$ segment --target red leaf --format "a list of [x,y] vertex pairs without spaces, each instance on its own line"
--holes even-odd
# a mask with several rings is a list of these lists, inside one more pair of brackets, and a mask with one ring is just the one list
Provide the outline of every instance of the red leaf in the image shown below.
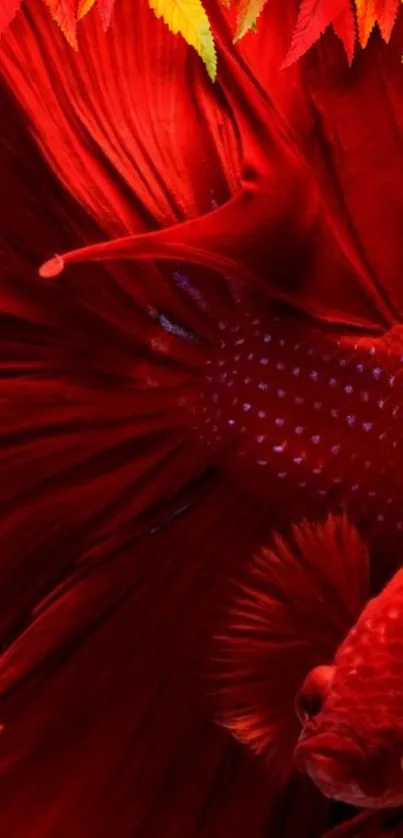
[[[347,4],[345,8],[332,23],[332,26],[336,34],[342,41],[348,60],[350,67],[353,59],[356,40],[356,27],[354,14],[351,6]],[[395,1],[399,4],[399,0]]]
[[115,0],[98,0],[97,6],[101,19],[102,25],[105,32],[108,29],[111,21],[114,4]]
[[[299,13],[290,48],[285,60],[283,64],[283,68],[288,67],[306,53],[309,48],[318,40],[328,26],[341,16],[346,13],[346,9],[350,7],[350,0],[303,0]],[[342,39],[344,44],[344,36]]]
[[389,42],[396,19],[401,0],[375,0],[375,13],[380,31],[384,40]]
[[16,13],[20,7],[22,0],[1,0],[0,5],[0,35],[12,21]]

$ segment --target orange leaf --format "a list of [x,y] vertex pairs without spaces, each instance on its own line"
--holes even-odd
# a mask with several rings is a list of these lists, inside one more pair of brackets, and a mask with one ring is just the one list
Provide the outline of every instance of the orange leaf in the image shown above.
[[376,17],[375,0],[355,0],[356,7],[359,39],[361,46],[365,48],[368,42],[371,33],[376,23]]
[[237,25],[234,39],[235,41],[239,40],[253,28],[265,5],[267,0],[240,0],[237,9]]
[[77,50],[77,9],[78,7],[77,0],[45,0],[53,18],[61,30],[70,45]]
[[399,0],[355,0],[359,37],[360,43],[362,47],[366,47],[371,33],[376,23],[377,24],[385,41],[389,41],[396,18],[399,6]]
[[97,0],[80,0],[77,11],[77,20],[81,20],[91,9],[96,1]]

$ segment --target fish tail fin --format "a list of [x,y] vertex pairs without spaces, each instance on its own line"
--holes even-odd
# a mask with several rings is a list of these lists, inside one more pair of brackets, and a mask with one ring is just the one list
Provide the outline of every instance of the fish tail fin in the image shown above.
[[215,639],[213,681],[218,720],[240,741],[268,760],[272,776],[283,783],[291,771],[293,754],[301,728],[295,710],[296,696],[307,674],[314,667],[332,662],[336,649],[354,623],[366,600],[368,592],[368,557],[366,548],[358,533],[346,518],[329,517],[323,525],[300,524],[294,528],[289,542],[276,535],[271,547],[261,550],[231,591],[221,628]]
[[[0,636],[8,636],[36,603],[37,598],[52,590],[72,567],[87,556],[103,556],[128,533],[151,527],[176,495],[203,475],[211,465],[211,454],[197,442],[193,409],[205,360],[216,338],[217,312],[231,304],[231,296],[223,280],[204,275],[201,283],[194,271],[192,280],[179,266],[166,272],[146,263],[140,273],[115,264],[110,272],[96,265],[83,282],[80,271],[65,285],[35,284],[35,293],[22,281],[5,282],[2,302],[5,321],[0,359],[1,379],[0,465],[2,472],[0,534],[4,548],[0,571],[0,580],[7,604],[0,617]],[[15,591],[17,569],[25,569],[32,583]],[[15,543],[20,544],[23,535],[18,566],[14,560]],[[50,529],[38,527],[41,520],[48,520]]]
[[[227,576],[237,575],[268,537],[267,510],[249,500],[188,444],[188,405],[211,342],[216,341],[217,313],[231,305],[231,286],[219,277],[178,272],[173,279],[149,264],[139,273],[114,265],[110,275],[94,264],[84,282],[79,270],[65,283],[28,285],[15,278],[3,291],[3,307],[6,311],[1,352],[1,487],[0,631],[3,643],[0,659],[0,721],[2,726],[0,818],[6,834],[110,838],[111,834],[156,836],[197,835],[203,822],[207,835],[261,834],[276,802],[267,793],[267,778],[259,760],[251,759],[224,730],[212,722],[202,676],[215,623],[210,611],[220,610]],[[46,802],[37,788],[46,789]]]
[[[181,273],[179,268],[169,277],[149,266],[140,272],[143,282],[150,271],[154,274],[144,293],[140,285],[127,279],[127,274],[114,266],[113,275],[115,281],[121,280],[125,290],[130,289],[132,306],[123,315],[122,306],[117,305],[114,312],[112,299],[108,313],[103,305],[102,318],[120,331],[121,344],[116,352],[111,343],[106,353],[110,355],[109,365],[111,380],[102,391],[98,412],[110,429],[105,435],[105,447],[119,448],[122,456],[117,455],[116,480],[111,482],[111,473],[106,469],[106,483],[114,497],[127,495],[127,506],[124,502],[119,515],[106,516],[105,523],[98,532],[109,539],[113,520],[113,531],[150,512],[159,503],[169,503],[171,497],[206,469],[205,452],[201,450],[193,430],[193,409],[198,390],[198,383],[217,328],[207,312],[211,296],[217,302],[220,292],[211,288],[207,280],[203,296],[197,297],[197,283],[192,284],[188,274]],[[90,294],[92,303],[97,292],[93,284]],[[107,365],[99,361],[101,376]]]

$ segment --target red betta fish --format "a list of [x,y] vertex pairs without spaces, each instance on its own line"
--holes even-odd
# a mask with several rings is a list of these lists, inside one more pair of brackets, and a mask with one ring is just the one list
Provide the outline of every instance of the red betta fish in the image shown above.
[[357,622],[339,648],[332,665],[313,670],[308,676],[296,701],[304,728],[297,750],[297,760],[326,795],[362,807],[395,807],[403,805],[403,665],[402,644],[403,570],[399,570],[382,592],[367,604]]
[[[351,821],[352,835],[400,834],[403,827],[403,731],[401,710],[403,702],[402,635],[403,573],[400,569],[382,591],[363,606],[370,589],[370,566],[366,545],[346,518],[330,518],[322,525],[296,525],[289,541],[277,536],[272,549],[263,549],[231,593],[228,611],[220,634],[216,638],[216,681],[221,721],[238,739],[266,757],[272,777],[286,776],[295,766],[307,773],[325,796],[367,810],[390,810],[390,813],[365,812]],[[348,838],[350,834],[348,822],[334,831],[334,836]]]
[[[119,0],[107,35],[95,15],[83,21],[78,54],[71,52],[41,3],[28,0],[0,44],[2,201],[0,207],[2,265],[0,371],[0,541],[0,700],[0,824],[7,838],[264,838],[319,838],[328,823],[328,801],[306,777],[295,775],[281,793],[276,778],[286,783],[300,729],[293,703],[310,669],[332,663],[334,654],[365,603],[362,568],[371,553],[371,593],[380,587],[398,564],[402,532],[401,329],[403,318],[401,223],[403,204],[402,84],[399,37],[385,49],[377,37],[351,72],[332,33],[302,65],[279,73],[295,20],[297,3],[272,0],[254,45],[236,47],[219,3],[207,2],[217,44],[219,79],[212,87],[198,59],[139,1]],[[275,626],[267,660],[264,642],[251,643],[253,632],[229,643],[218,675],[227,677],[226,690],[211,699],[205,677],[218,621],[237,613],[227,595],[228,579],[241,577],[264,544],[282,597],[270,596],[260,566],[256,565],[260,628]],[[303,517],[317,523],[310,553],[302,545],[291,567],[271,546],[275,529],[287,535]],[[323,522],[329,513],[347,512],[352,522],[330,534]],[[263,753],[275,751],[269,767],[234,738]],[[262,661],[264,679],[239,678],[238,659],[248,677]],[[327,585],[327,568],[339,568],[341,584]],[[249,625],[243,612],[237,616],[237,630]],[[236,737],[214,723],[219,714]]]

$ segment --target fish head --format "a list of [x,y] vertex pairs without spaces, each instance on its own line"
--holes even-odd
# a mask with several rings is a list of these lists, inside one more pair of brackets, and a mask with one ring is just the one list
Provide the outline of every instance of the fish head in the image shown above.
[[296,700],[296,711],[303,729],[294,755],[297,767],[308,775],[326,796],[352,805],[371,808],[403,806],[403,596],[403,577],[400,571],[379,596],[369,602],[337,652],[332,665],[317,667],[310,672],[303,683]]

